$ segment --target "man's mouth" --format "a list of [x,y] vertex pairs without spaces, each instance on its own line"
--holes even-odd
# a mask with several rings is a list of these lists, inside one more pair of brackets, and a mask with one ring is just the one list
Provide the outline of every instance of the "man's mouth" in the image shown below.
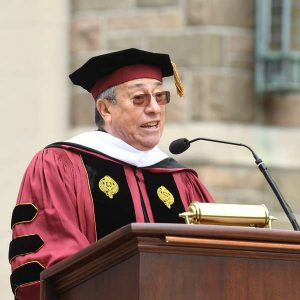
[[158,121],[154,121],[156,122],[152,122],[146,123],[140,126],[143,128],[157,128],[159,123]]

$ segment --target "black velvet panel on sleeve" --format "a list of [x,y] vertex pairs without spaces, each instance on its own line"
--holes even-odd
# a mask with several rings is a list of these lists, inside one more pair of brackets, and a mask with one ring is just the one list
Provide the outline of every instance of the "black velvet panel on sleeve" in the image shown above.
[[[171,173],[164,173],[158,174],[147,171],[143,171],[143,174],[147,191],[151,206],[154,219],[155,222],[160,223],[184,223],[184,219],[179,217],[179,213],[186,211],[180,198],[179,192],[173,177]],[[157,192],[160,187],[165,190],[167,195],[171,194],[174,200],[174,203],[170,205],[170,208],[162,201]]]
[[14,209],[12,214],[11,227],[12,228],[16,225],[20,223],[22,223],[31,222],[35,217],[37,213],[37,208],[31,203],[27,203],[25,204],[20,204],[16,205]]
[[16,289],[21,285],[33,282],[41,280],[40,279],[40,272],[44,270],[44,268],[42,265],[35,261],[33,261],[20,266],[12,272],[10,279],[12,291],[15,293]]
[[43,240],[41,239],[39,235],[35,234],[31,235],[23,236],[20,236],[12,240],[9,247],[9,261],[10,261],[15,257],[20,255],[24,255],[29,253],[33,253],[39,250],[44,244]]
[[[128,185],[123,166],[110,161],[103,160],[88,154],[81,154],[88,175],[90,188],[92,194],[94,206],[96,224],[97,238],[98,239],[110,233],[123,226],[136,221],[136,220],[132,197]],[[109,188],[112,184],[116,184],[118,191],[112,189],[111,195],[109,192]],[[104,191],[100,189],[101,183],[106,180],[106,182],[102,184]],[[105,193],[106,189],[109,193]]]

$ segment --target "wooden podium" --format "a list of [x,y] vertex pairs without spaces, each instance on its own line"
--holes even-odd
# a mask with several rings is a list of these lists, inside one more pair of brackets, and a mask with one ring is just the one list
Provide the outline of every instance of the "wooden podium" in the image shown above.
[[132,223],[116,231],[71,257],[66,259],[47,269],[41,273],[42,286],[41,291],[41,299],[48,299],[71,300],[84,299],[93,300],[97,299],[164,300],[186,299],[217,300],[273,299],[295,300],[300,299],[300,232],[281,230],[203,225],[152,224]]

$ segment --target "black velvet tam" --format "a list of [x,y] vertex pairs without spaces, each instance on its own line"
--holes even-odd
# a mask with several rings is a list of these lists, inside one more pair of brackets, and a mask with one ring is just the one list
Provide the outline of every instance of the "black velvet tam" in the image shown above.
[[162,77],[167,77],[173,75],[173,69],[172,64],[170,58],[168,54],[155,53],[137,49],[133,48],[123,50],[106,54],[93,57],[78,69],[68,76],[75,85],[78,85],[90,92],[92,88],[98,80],[105,77],[115,71],[123,67],[133,65],[141,64],[154,66],[160,68],[162,73]]

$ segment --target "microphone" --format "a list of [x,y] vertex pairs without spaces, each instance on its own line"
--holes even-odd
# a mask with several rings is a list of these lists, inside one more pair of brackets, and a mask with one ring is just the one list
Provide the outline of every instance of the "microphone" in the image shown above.
[[263,161],[256,154],[250,147],[244,144],[220,140],[204,138],[197,138],[189,141],[189,140],[185,138],[181,138],[174,141],[170,144],[169,149],[172,154],[180,154],[187,150],[193,142],[201,140],[238,146],[246,147],[249,151],[250,150],[255,160],[255,162],[258,167],[263,174],[270,186],[291,223],[295,231],[300,231],[300,227],[296,220],[296,219],[290,207],[279,190],[276,184],[269,173],[267,168]]
[[175,140],[170,144],[169,149],[172,154],[180,154],[187,150],[190,146],[190,142],[191,143],[188,139],[184,138],[180,138],[180,139]]

